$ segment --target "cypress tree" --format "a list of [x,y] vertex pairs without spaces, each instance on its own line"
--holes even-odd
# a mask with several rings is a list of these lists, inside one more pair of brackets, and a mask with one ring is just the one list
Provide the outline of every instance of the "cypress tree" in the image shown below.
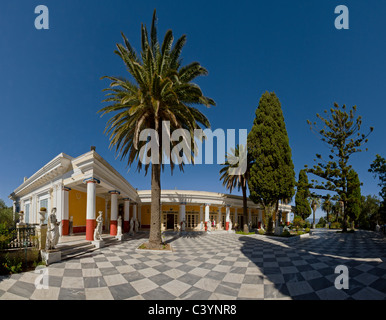
[[295,199],[295,214],[302,217],[303,220],[307,219],[310,216],[311,212],[311,207],[309,202],[308,199],[310,196],[309,184],[307,174],[305,169],[303,169],[299,171],[299,176],[297,184],[297,189]]
[[274,212],[278,213],[278,205],[280,200],[285,201],[291,199],[295,192],[295,175],[290,146],[280,102],[275,93],[271,93],[265,92],[261,97],[255,113],[255,119],[247,140],[248,146],[248,151],[251,155],[253,162],[250,171],[250,177],[248,183],[250,194],[250,199],[256,203],[260,204],[264,207],[267,231],[271,231],[272,226],[270,222]]
[[349,216],[352,222],[358,221],[361,213],[361,187],[360,189],[361,184],[358,175],[354,169],[350,169],[348,174],[347,185],[347,207],[346,207],[348,218]]

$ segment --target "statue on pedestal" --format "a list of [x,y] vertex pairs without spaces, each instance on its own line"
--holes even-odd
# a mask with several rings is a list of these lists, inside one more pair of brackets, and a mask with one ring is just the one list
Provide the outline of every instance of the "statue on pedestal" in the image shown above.
[[39,210],[40,218],[40,225],[43,225],[45,220],[46,210],[45,208],[41,208],[40,212]]
[[50,250],[54,249],[58,242],[59,238],[59,226],[61,222],[58,222],[56,216],[56,208],[54,207],[51,212],[52,213],[48,216],[47,227],[47,232],[46,245],[45,250]]
[[138,220],[135,220],[135,232],[138,232],[139,225]]
[[99,211],[98,214],[99,214],[97,218],[96,219],[97,225],[94,231],[94,241],[102,241],[102,226],[103,222],[102,211]]
[[122,217],[119,215],[117,223],[117,236],[121,236],[122,234]]

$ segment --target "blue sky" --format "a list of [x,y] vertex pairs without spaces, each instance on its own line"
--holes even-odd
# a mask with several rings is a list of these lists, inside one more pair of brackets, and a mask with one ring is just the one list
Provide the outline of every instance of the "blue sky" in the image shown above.
[[[314,1],[169,1],[130,1],[124,0],[102,1],[46,0],[40,1],[24,0],[2,2],[0,13],[1,42],[0,61],[1,114],[0,137],[0,198],[10,205],[8,195],[21,184],[24,176],[28,177],[61,152],[75,157],[90,150],[90,145],[95,145],[97,152],[115,167],[137,189],[150,189],[150,177],[127,168],[124,161],[115,158],[114,151],[108,148],[109,142],[103,131],[108,117],[101,118],[96,112],[104,106],[102,89],[108,87],[109,81],[99,79],[105,75],[127,76],[121,60],[113,53],[116,44],[121,42],[120,31],[124,32],[134,47],[140,50],[140,26],[142,21],[150,28],[152,13],[157,8],[159,37],[161,41],[167,29],[172,29],[176,38],[186,33],[187,43],[182,53],[184,64],[197,60],[208,69],[209,75],[197,81],[206,95],[214,99],[218,106],[203,111],[210,121],[213,129],[251,129],[260,96],[266,91],[274,91],[281,101],[297,176],[305,164],[312,165],[316,153],[327,154],[327,149],[309,129],[306,120],[316,120],[316,114],[333,106],[334,102],[358,107],[357,114],[363,116],[363,129],[366,133],[371,125],[374,129],[367,145],[369,151],[353,155],[351,162],[363,183],[362,194],[378,194],[377,181],[367,171],[377,152],[386,157],[386,135],[384,97],[386,90],[386,65],[384,61],[386,49],[386,3],[382,1]],[[219,179],[219,165],[207,165],[185,166],[185,173],[164,171],[161,187],[169,190],[174,188],[226,192]],[[38,30],[34,28],[35,6],[45,4],[49,10],[49,30]],[[343,3],[349,8],[349,30],[336,30],[334,8]]]

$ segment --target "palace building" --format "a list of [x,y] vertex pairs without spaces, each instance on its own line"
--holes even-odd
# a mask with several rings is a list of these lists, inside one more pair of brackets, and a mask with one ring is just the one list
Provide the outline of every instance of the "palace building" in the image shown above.
[[[60,232],[62,237],[69,234],[70,220],[73,233],[86,233],[86,240],[93,240],[95,221],[99,211],[103,211],[103,229],[116,236],[118,216],[122,216],[123,226],[123,232],[128,232],[130,219],[137,220],[141,228],[150,228],[151,190],[138,190],[134,187],[91,147],[90,151],[75,158],[61,153],[24,181],[9,197],[13,202],[13,208],[14,212],[24,211],[24,222],[32,224],[39,224],[39,212],[42,207],[46,208],[48,213],[55,207],[57,220],[61,222]],[[241,196],[212,192],[184,190],[161,190],[162,216],[162,230],[178,230],[181,222],[185,221],[186,230],[199,231],[205,231],[205,223],[215,222],[217,230],[227,230],[236,224],[243,225],[243,208]],[[253,227],[260,227],[263,221],[264,213],[261,207],[248,199],[248,222]],[[282,213],[282,220],[288,223],[291,209],[290,205],[280,204],[279,209]]]

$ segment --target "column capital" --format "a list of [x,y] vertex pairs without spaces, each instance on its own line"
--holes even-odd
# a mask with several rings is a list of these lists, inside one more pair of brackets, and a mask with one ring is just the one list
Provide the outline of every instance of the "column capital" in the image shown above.
[[71,189],[71,188],[64,186],[62,188],[63,191],[70,191]]
[[180,205],[186,205],[188,203],[186,202],[180,202]]
[[118,194],[119,196],[120,192],[116,190],[110,190],[112,191],[108,191],[108,193],[113,194]]
[[230,204],[226,204],[225,207],[231,207],[231,205]]
[[205,203],[205,206],[210,206],[210,203]]
[[129,198],[123,198],[124,201],[131,201],[131,199]]
[[83,180],[83,183],[95,183],[100,184],[100,180],[96,178],[92,177],[88,178],[87,178]]

